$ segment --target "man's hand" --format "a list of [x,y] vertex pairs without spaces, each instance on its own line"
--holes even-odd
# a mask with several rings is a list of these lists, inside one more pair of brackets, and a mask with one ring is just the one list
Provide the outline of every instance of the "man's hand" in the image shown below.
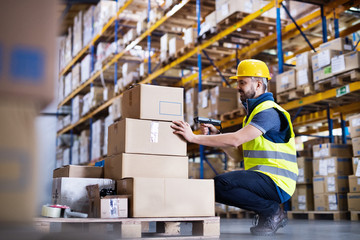
[[178,134],[182,136],[189,142],[193,142],[193,139],[196,137],[192,130],[190,126],[187,122],[181,121],[173,121],[171,127],[174,131],[173,133],[176,134]]
[[209,130],[211,135],[217,134],[219,132],[217,128],[211,124],[206,124],[204,123],[200,124],[200,130],[203,135],[209,135]]

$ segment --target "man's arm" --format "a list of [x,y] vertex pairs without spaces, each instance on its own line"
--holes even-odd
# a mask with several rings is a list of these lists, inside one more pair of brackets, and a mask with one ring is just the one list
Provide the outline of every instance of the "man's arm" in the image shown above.
[[207,146],[212,147],[218,147],[222,148],[233,147],[237,147],[244,143],[252,140],[261,135],[263,133],[258,129],[250,124],[239,130],[233,133],[229,133],[216,135],[196,135],[193,133],[189,124],[183,121],[174,121],[171,126],[174,130],[174,133],[181,135],[189,142]]

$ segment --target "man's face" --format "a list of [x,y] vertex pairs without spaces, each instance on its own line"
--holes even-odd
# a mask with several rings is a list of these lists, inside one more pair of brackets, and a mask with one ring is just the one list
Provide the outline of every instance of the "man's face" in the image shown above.
[[237,83],[241,101],[246,101],[246,99],[250,99],[254,98],[256,94],[255,89],[256,85],[256,81],[254,81],[249,77],[238,77]]

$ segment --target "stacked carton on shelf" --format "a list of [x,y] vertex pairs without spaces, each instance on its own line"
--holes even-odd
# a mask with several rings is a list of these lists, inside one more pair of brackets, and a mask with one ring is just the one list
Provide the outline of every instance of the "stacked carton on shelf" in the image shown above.
[[169,43],[170,39],[171,39],[175,37],[176,39],[177,35],[168,33],[165,33],[160,39],[160,62],[163,62],[167,60],[169,55]]
[[349,192],[347,197],[348,199],[348,210],[351,211],[360,211],[360,170],[359,164],[360,154],[360,114],[357,114],[350,117],[349,116],[350,130],[350,135],[352,139],[353,153],[352,165],[353,169],[353,175],[349,176]]
[[185,94],[185,112],[186,122],[187,122],[193,127],[195,123],[194,122],[194,116],[195,118],[198,114],[197,110],[198,98],[198,92],[196,88],[192,88],[188,90],[187,90]]
[[104,144],[103,139],[104,141],[104,123],[103,119],[99,119],[92,124],[92,132],[91,151],[92,151],[91,156],[92,159],[90,160],[97,159],[98,159],[102,157],[103,153],[102,154],[102,149]]
[[73,36],[73,51],[72,56],[74,57],[80,52],[83,47],[83,12],[81,11],[74,17]]
[[108,156],[105,161],[105,177],[117,180],[117,193],[121,195],[130,195],[130,217],[174,217],[197,216],[214,216],[214,188],[212,180],[196,180],[188,179],[188,161],[186,149],[186,142],[180,137],[174,134],[170,126],[172,120],[183,120],[183,89],[140,84],[129,90],[124,92],[121,103],[122,113],[122,120],[111,125],[108,131]]
[[313,82],[312,71],[311,58],[313,54],[314,53],[310,51],[302,53],[296,56],[296,88],[299,89],[303,89],[304,96],[313,93]]
[[93,14],[95,6],[90,6],[90,8],[84,12],[83,19],[83,33],[82,31],[83,37],[82,35],[83,41],[83,46],[85,46],[89,44],[93,37],[92,29],[93,27],[92,18],[93,20]]

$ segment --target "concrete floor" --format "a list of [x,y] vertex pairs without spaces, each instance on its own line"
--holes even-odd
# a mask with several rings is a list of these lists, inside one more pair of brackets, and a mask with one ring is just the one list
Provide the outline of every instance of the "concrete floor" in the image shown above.
[[252,226],[252,219],[221,219],[221,234],[220,239],[238,239],[245,240],[249,239],[254,240],[260,239],[265,240],[269,239],[284,240],[296,239],[307,240],[321,239],[322,240],[345,240],[355,239],[360,240],[360,222],[349,221],[315,220],[289,220],[288,225],[284,228],[280,228],[275,236],[271,237],[259,237],[251,235],[249,228]]

